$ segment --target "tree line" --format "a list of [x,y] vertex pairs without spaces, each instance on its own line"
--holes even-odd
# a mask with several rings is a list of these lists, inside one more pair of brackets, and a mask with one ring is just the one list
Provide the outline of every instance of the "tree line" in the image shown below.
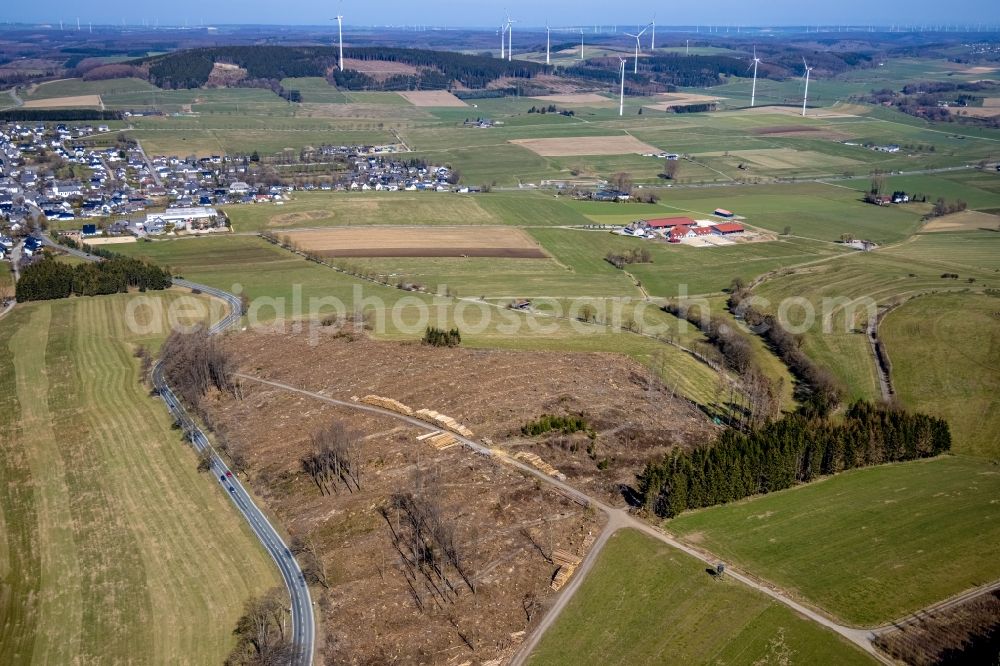
[[709,342],[718,352],[726,366],[740,377],[740,382],[729,386],[728,402],[731,414],[729,418],[730,424],[740,429],[756,428],[776,417],[781,412],[781,384],[773,381],[757,367],[750,340],[727,320],[719,316],[710,316],[706,310],[692,307],[684,302],[669,302],[662,309],[667,313],[691,323],[703,333]]
[[634,248],[621,252],[609,251],[604,259],[617,268],[622,270],[627,265],[639,263],[641,264],[652,263],[651,251],[647,248]]
[[89,296],[127,292],[131,288],[137,288],[141,291],[166,289],[172,285],[171,271],[139,259],[119,256],[115,256],[102,262],[85,263],[72,266],[47,257],[24,268],[16,287],[16,300],[24,302],[38,300],[48,300],[68,297],[72,295]]
[[728,302],[730,311],[763,337],[772,349],[785,364],[798,381],[796,388],[796,398],[805,414],[823,417],[829,414],[841,403],[844,393],[843,387],[833,374],[810,359],[801,349],[801,336],[795,335],[786,330],[776,316],[761,312],[745,302],[751,293],[740,281],[735,281]]
[[275,587],[260,597],[248,600],[233,632],[236,637],[236,645],[225,661],[226,666],[277,666],[291,663],[294,654],[293,645],[284,630],[288,622],[287,597],[283,589]]
[[444,89],[456,81],[469,88],[483,88],[489,83],[502,77],[531,78],[548,70],[547,66],[523,61],[509,62],[487,57],[451,52],[400,48],[362,47],[349,49],[345,55],[353,59],[400,62],[422,69],[417,75],[398,75],[381,82],[360,72],[334,70],[338,57],[337,48],[312,46],[257,46],[196,48],[143,59],[129,63],[146,68],[150,82],[162,88],[195,88],[205,85],[216,62],[230,63],[246,69],[249,78],[264,80],[303,77],[323,77],[333,68],[332,80],[340,87],[351,89],[410,89],[414,87]]
[[235,375],[237,364],[229,351],[204,328],[200,327],[192,332],[172,331],[162,346],[160,355],[164,376],[175,393],[180,397],[197,413],[201,413],[200,406],[203,398],[212,388],[234,395],[238,392]]
[[21,121],[55,122],[70,121],[106,121],[121,120],[123,116],[121,111],[117,111],[90,109],[11,109],[0,112],[0,121],[10,121],[14,122]]
[[673,517],[686,510],[726,503],[753,495],[772,492],[849,469],[936,456],[949,450],[951,445],[950,431],[944,419],[858,401],[848,409],[841,422],[811,417],[801,412],[791,414],[748,433],[731,430],[723,432],[712,446],[703,446],[690,451],[676,452],[660,461],[648,464],[638,478],[638,490],[645,508],[660,517]]

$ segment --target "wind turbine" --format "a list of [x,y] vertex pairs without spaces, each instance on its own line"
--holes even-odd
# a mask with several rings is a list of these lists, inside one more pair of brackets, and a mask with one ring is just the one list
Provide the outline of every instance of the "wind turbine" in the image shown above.
[[651,45],[650,47],[651,51],[655,50],[655,26],[656,28],[655,19],[655,12],[652,19],[650,25],[652,29],[651,34]]
[[806,116],[806,109],[808,97],[808,91],[810,76],[810,74],[813,68],[809,67],[804,57],[803,61],[805,69],[805,87],[802,111],[802,117]]
[[636,42],[635,54],[635,58],[634,73],[637,74],[638,60],[640,52],[640,38],[646,31],[649,27],[649,24],[647,26],[638,31],[636,34],[629,33],[625,33],[627,36],[634,37]]
[[508,46],[507,53],[508,61],[512,63],[512,54],[513,50],[512,43],[512,25],[518,21],[511,19],[508,14],[506,26],[507,28]]
[[342,73],[344,70],[343,51],[342,24],[344,16],[339,13],[335,18],[338,23],[338,35],[339,57],[338,63],[339,69]]
[[550,65],[550,43],[551,29],[546,21],[546,35],[547,39],[546,44],[546,65]]
[[619,117],[623,116],[624,108],[624,93],[625,71],[627,59],[619,57],[620,63],[621,83],[620,96],[620,100]]
[[502,24],[500,28],[501,44],[501,53],[500,57],[503,61],[506,57],[506,25]]
[[758,66],[761,61],[761,59],[756,56],[755,46],[754,45],[753,54],[753,60],[752,64],[753,72],[753,79],[751,101],[751,107],[755,107],[755,96],[756,88],[757,72]]
[[584,52],[584,30],[582,27],[580,30],[581,37],[581,41],[580,56],[581,61],[585,59]]

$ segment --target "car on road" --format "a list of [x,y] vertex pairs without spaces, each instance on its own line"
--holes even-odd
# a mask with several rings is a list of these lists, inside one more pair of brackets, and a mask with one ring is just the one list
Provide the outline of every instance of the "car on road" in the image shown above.
[[227,470],[225,474],[226,477],[230,477],[230,479],[233,475],[231,471]]
[[229,486],[229,492],[231,493],[235,493],[235,489],[233,486]]
[[220,481],[225,482],[226,480],[226,476],[224,475],[220,475]]

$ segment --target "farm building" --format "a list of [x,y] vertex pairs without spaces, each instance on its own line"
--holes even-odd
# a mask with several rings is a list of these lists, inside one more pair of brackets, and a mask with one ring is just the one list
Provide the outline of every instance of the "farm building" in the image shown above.
[[669,217],[667,218],[658,218],[640,221],[641,226],[652,229],[662,229],[664,230],[679,226],[695,226],[695,221],[687,217]]
[[718,208],[714,210],[714,215],[725,218],[731,218],[735,216],[734,213],[726,209]]
[[724,223],[712,226],[711,228],[713,233],[720,235],[729,235],[743,233],[745,230],[742,225],[735,223]]
[[217,221],[219,214],[215,208],[207,207],[187,207],[185,208],[172,208],[160,213],[154,213],[146,216],[145,225],[145,230],[155,233],[154,229],[166,229],[170,227],[180,230],[191,228],[204,228],[213,224]]

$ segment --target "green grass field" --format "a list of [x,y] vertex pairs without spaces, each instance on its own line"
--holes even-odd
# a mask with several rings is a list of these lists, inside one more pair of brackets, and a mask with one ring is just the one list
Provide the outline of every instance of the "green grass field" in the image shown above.
[[556,623],[545,634],[530,659],[530,663],[550,665],[675,663],[680,664],[869,664],[874,660],[835,634],[799,616],[786,607],[731,579],[716,581],[706,573],[704,563],[632,530],[623,530],[613,535],[600,553],[597,562]]
[[883,321],[879,331],[890,353],[894,386],[903,404],[920,411],[945,418],[951,427],[954,451],[996,461],[1000,460],[1000,313],[1000,298],[971,294],[950,294],[919,297],[891,312]]
[[[774,312],[783,307],[787,315],[786,323],[798,328],[803,335],[803,350],[815,361],[834,372],[846,386],[850,398],[879,399],[877,375],[864,329],[872,308],[889,304],[900,298],[932,292],[960,292],[971,288],[1000,287],[1000,275],[985,267],[970,268],[965,262],[979,262],[964,253],[970,247],[975,253],[982,252],[988,262],[993,255],[972,243],[957,244],[938,240],[955,234],[921,235],[917,240],[883,251],[852,254],[768,280],[754,291],[762,299],[757,308]],[[941,274],[954,271],[961,275],[960,279],[941,278]]]
[[[133,344],[157,344],[164,334],[132,335],[123,322],[129,296],[111,296],[20,305],[0,325],[0,478],[0,522],[4,527],[0,544],[0,660],[4,663],[219,663],[233,646],[232,630],[246,600],[279,582],[272,563],[218,487],[196,471],[196,456],[172,428],[166,409],[139,384]],[[180,294],[171,293],[153,296],[169,304]]]
[[961,456],[934,459],[851,471],[814,483],[729,505],[719,506],[685,514],[667,523],[668,530],[856,625],[869,626],[890,621],[972,587],[1000,578],[1000,565],[994,545],[1000,540],[1000,473],[994,465]]

